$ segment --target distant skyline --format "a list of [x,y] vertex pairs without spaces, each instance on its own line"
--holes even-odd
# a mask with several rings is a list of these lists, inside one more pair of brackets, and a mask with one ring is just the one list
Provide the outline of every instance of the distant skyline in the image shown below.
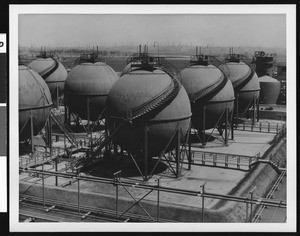
[[72,46],[85,46],[100,45],[105,46],[120,45],[125,45],[152,44],[156,41],[162,44],[177,44],[198,45],[231,46],[236,47],[241,46],[286,48],[286,18],[285,14],[158,14],[150,14],[148,15],[136,14],[48,14],[19,14],[19,46],[32,46],[36,47],[45,46],[61,47]]

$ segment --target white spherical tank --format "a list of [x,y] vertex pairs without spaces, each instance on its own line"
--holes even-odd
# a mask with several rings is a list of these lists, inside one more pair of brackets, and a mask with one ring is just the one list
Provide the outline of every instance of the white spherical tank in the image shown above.
[[56,97],[58,91],[58,95],[61,96],[64,92],[64,86],[67,76],[67,71],[63,65],[56,59],[53,57],[50,57],[46,58],[38,58],[28,64],[28,67],[34,70],[44,79],[48,86],[52,97],[54,100]]
[[[114,83],[118,80],[118,76],[112,68],[106,64],[101,62],[92,63],[86,62],[76,66],[72,69],[68,75],[65,85],[65,103],[69,108],[72,113],[78,114],[80,118],[84,119],[88,119],[95,121],[99,116],[105,107],[106,103],[106,99],[109,92]],[[87,116],[89,111],[89,117]]]
[[19,134],[20,140],[25,140],[30,138],[31,133],[30,120],[32,116],[33,128],[33,135],[35,135],[42,130],[46,122],[50,112],[52,105],[52,101],[49,89],[47,85],[41,76],[33,70],[25,66],[19,66],[19,130]]
[[259,98],[260,84],[257,75],[254,70],[245,63],[241,61],[237,62],[231,61],[224,63],[229,69],[230,75],[230,79],[232,83],[236,96],[238,106],[234,110],[238,109],[238,113],[245,113],[251,107],[251,103]]
[[[234,105],[234,94],[233,87],[230,80],[226,77],[220,69],[213,65],[193,65],[186,68],[181,71],[181,77],[182,75],[181,83],[185,88],[187,92],[192,103],[191,104],[193,116],[192,117],[192,122],[194,127],[199,130],[208,129],[215,127],[218,123],[224,121],[224,116],[222,121],[221,117],[225,112],[227,108],[229,117],[230,117],[233,111]],[[203,108],[205,105],[205,117],[203,117],[204,113]]]
[[143,135],[146,125],[149,130],[149,145],[148,152],[149,157],[157,156],[168,146],[167,152],[173,149],[176,142],[174,140],[168,145],[174,132],[178,129],[182,134],[181,139],[183,140],[188,131],[189,127],[191,114],[190,103],[186,91],[177,80],[174,80],[169,74],[158,68],[151,70],[139,69],[133,70],[123,75],[115,84],[109,92],[107,103],[109,112],[108,121],[111,132],[123,122],[131,117],[139,117],[131,123],[126,121],[121,128],[115,134],[113,138],[114,142],[126,150],[133,153],[138,152],[144,148],[143,139]]

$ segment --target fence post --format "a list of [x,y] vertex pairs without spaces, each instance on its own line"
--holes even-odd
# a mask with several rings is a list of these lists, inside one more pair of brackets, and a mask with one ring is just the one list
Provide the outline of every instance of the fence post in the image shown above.
[[43,205],[45,208],[45,188],[44,184],[45,186],[44,181],[44,162],[42,165],[42,181],[43,195]]
[[205,196],[204,198],[205,188],[205,184],[206,184],[205,182],[202,186],[202,222],[204,222],[204,204]]
[[116,203],[115,201],[116,207],[116,219],[118,219],[118,183],[116,183],[120,181],[118,181],[119,177],[120,172],[121,174],[121,169],[120,171],[118,171],[113,174],[114,178],[114,182],[113,184],[116,188]]
[[217,154],[213,154],[213,165],[216,166],[217,156]]
[[259,125],[259,129],[261,133],[262,127],[262,123],[260,121]]
[[250,194],[251,201],[250,206],[250,217],[249,222],[251,223],[252,222],[253,212],[253,193],[256,187],[256,186],[249,192]]
[[55,179],[55,185],[58,186],[58,178],[57,174],[58,170],[58,157],[56,157],[55,160],[55,170],[56,174]]
[[159,212],[160,214],[159,209],[160,205],[159,207],[160,200],[159,198],[160,196],[160,179],[157,179],[157,189],[158,187],[157,192],[157,222],[159,222]]
[[80,185],[79,172],[77,168],[77,174],[78,188],[78,213],[80,213]]
[[248,213],[249,215],[248,210],[248,206],[249,208],[248,203],[248,198],[247,196],[246,203],[246,217],[245,222],[248,222]]

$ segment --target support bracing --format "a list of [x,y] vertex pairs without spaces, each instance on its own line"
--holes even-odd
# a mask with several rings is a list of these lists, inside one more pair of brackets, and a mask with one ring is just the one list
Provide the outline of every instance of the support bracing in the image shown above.
[[[225,145],[228,145],[228,141],[230,133],[231,131],[231,136],[232,140],[234,138],[233,133],[233,128],[234,130],[233,123],[234,125],[233,118],[233,113],[229,111],[229,109],[227,106],[223,111],[214,125],[214,127],[211,127],[212,130],[209,135],[205,132],[207,127],[206,123],[206,119],[207,115],[206,112],[206,108],[204,105],[202,109],[203,113],[202,116],[202,120],[199,121],[202,122],[202,127],[200,130],[195,128],[191,122],[191,124],[190,135],[192,130],[197,130],[196,135],[203,148],[207,145],[207,143],[213,135],[214,131],[217,130],[221,136],[222,139]],[[189,143],[189,147],[191,145],[190,141]],[[199,135],[199,131],[201,132]]]

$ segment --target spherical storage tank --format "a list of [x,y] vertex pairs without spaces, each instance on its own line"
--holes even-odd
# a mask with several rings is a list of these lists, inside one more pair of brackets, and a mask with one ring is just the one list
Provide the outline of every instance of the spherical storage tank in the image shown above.
[[[232,114],[234,106],[234,93],[233,88],[231,82],[224,74],[220,69],[213,65],[193,65],[186,68],[181,71],[181,77],[182,75],[181,83],[185,88],[187,92],[192,103],[191,104],[193,116],[192,117],[192,121],[194,128],[200,130],[207,129],[215,127],[220,119],[223,113],[224,114],[223,118],[225,118],[225,112],[228,107],[228,118]],[[205,105],[205,116],[203,119],[203,107]],[[205,124],[203,124],[204,118],[205,120]]]
[[40,57],[42,58],[38,58],[27,65],[29,66],[28,67],[34,70],[44,79],[48,86],[53,99],[55,99],[57,95],[56,88],[58,88],[58,92],[59,96],[63,94],[64,90],[64,86],[67,76],[67,71],[63,65],[54,58],[52,57],[44,58]]
[[33,128],[33,134],[36,135],[44,126],[49,115],[52,105],[52,101],[49,89],[47,85],[41,76],[33,70],[25,66],[19,66],[19,134],[20,140],[25,140],[30,138],[31,135],[30,118],[32,114]]
[[[159,68],[152,70],[141,69],[132,70],[123,75],[115,84],[110,91],[108,95],[107,105],[109,110],[108,122],[111,133],[114,133],[113,141],[124,149],[135,154],[140,153],[145,144],[145,127],[148,127],[148,157],[158,156],[168,145],[167,152],[173,149],[176,144],[176,137],[170,143],[171,139],[175,132],[179,130],[181,134],[181,141],[188,132],[191,114],[190,103],[186,92],[182,85],[170,75]],[[125,121],[133,117],[132,122]]]
[[[103,110],[105,106],[107,96],[109,91],[114,83],[118,80],[118,76],[112,68],[106,64],[101,62],[92,63],[86,62],[76,66],[72,69],[68,75],[65,85],[65,101],[71,112],[78,114],[80,118],[84,119],[88,119],[95,121],[99,116]],[[89,112],[89,118],[88,115],[88,110]],[[86,105],[89,104],[89,107]]]
[[261,90],[260,91],[260,102],[264,104],[276,104],[278,97],[280,93],[280,87],[281,89],[280,83],[279,81],[269,76],[263,76],[258,78],[260,85]]
[[235,107],[235,110],[238,109],[238,113],[244,113],[248,110],[247,109],[251,107],[251,103],[254,99],[258,99],[260,87],[257,75],[253,69],[251,68],[245,63],[241,61],[230,61],[225,63],[225,64],[229,69],[230,75],[230,79],[232,83],[235,93],[238,106],[239,107]]

